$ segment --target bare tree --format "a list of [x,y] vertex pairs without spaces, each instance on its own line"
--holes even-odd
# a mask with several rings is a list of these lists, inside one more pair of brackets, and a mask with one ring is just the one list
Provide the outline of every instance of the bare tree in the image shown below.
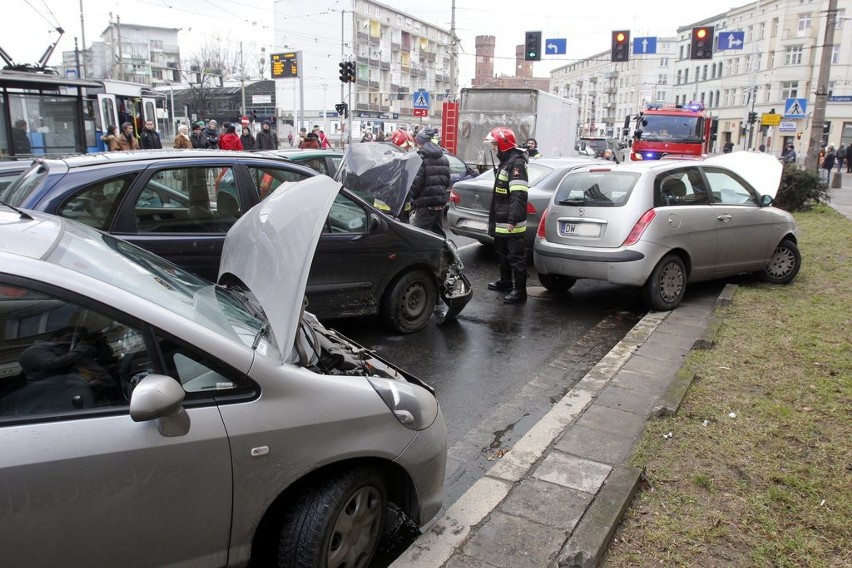
[[227,38],[223,40],[220,36],[213,36],[193,54],[184,60],[183,76],[189,87],[193,101],[194,110],[200,116],[209,116],[213,114],[212,103],[214,88],[222,86],[225,77],[240,74],[239,52],[232,49]]

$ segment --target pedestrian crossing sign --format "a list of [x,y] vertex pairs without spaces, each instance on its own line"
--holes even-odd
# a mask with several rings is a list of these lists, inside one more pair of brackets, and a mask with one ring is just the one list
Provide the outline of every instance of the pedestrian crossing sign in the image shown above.
[[803,98],[787,98],[785,105],[784,118],[806,118],[807,103],[807,99]]
[[429,92],[424,90],[419,90],[414,93],[413,98],[413,108],[418,109],[429,109]]

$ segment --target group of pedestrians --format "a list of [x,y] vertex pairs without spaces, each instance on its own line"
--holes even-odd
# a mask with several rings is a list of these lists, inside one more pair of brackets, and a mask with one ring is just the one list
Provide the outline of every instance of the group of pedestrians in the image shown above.
[[[174,149],[264,150],[278,149],[279,144],[276,132],[272,130],[270,121],[264,121],[260,130],[255,137],[248,126],[242,126],[242,132],[238,136],[236,124],[225,122],[220,131],[217,121],[213,119],[206,123],[202,121],[194,123],[191,128],[183,123],[178,127],[174,142]],[[109,125],[105,134],[101,137],[109,151],[121,151],[145,149],[163,149],[162,141],[153,121],[145,121],[144,127],[137,138],[132,122],[123,123],[120,129],[114,125]]]
[[836,149],[831,144],[820,150],[818,158],[818,164],[820,177],[824,179],[827,183],[831,181],[830,177],[832,169],[836,166],[839,173],[842,172],[845,164],[847,173],[852,173],[852,144],[845,146],[842,144]]

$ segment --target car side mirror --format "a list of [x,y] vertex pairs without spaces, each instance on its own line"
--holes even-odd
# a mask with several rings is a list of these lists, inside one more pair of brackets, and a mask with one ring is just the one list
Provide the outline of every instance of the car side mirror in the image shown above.
[[760,204],[762,207],[766,207],[770,206],[773,202],[774,201],[772,197],[768,195],[762,195],[760,198]]
[[156,420],[159,432],[165,437],[172,437],[185,435],[189,431],[190,419],[182,405],[185,395],[185,391],[178,381],[166,375],[150,374],[143,378],[131,393],[130,404],[130,417],[135,422],[142,422]]
[[382,232],[384,223],[382,219],[377,215],[371,215],[369,219],[369,234],[374,234]]

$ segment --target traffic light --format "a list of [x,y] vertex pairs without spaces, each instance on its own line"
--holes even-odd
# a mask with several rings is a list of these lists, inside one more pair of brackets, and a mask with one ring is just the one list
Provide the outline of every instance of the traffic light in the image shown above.
[[627,62],[629,59],[630,32],[625,30],[620,31],[613,31],[612,34],[611,59],[612,62]]
[[524,57],[525,61],[540,61],[541,57],[542,31],[527,31],[525,37],[525,52]]
[[339,63],[339,80],[344,83],[356,82],[356,63],[352,61],[348,61]]
[[752,111],[748,113],[748,123],[753,124],[757,122],[757,112]]
[[338,114],[341,118],[348,118],[348,105],[344,102],[339,103],[335,104],[335,109]]
[[714,32],[714,27],[710,26],[692,27],[691,42],[690,59],[694,60],[699,59],[712,59]]

